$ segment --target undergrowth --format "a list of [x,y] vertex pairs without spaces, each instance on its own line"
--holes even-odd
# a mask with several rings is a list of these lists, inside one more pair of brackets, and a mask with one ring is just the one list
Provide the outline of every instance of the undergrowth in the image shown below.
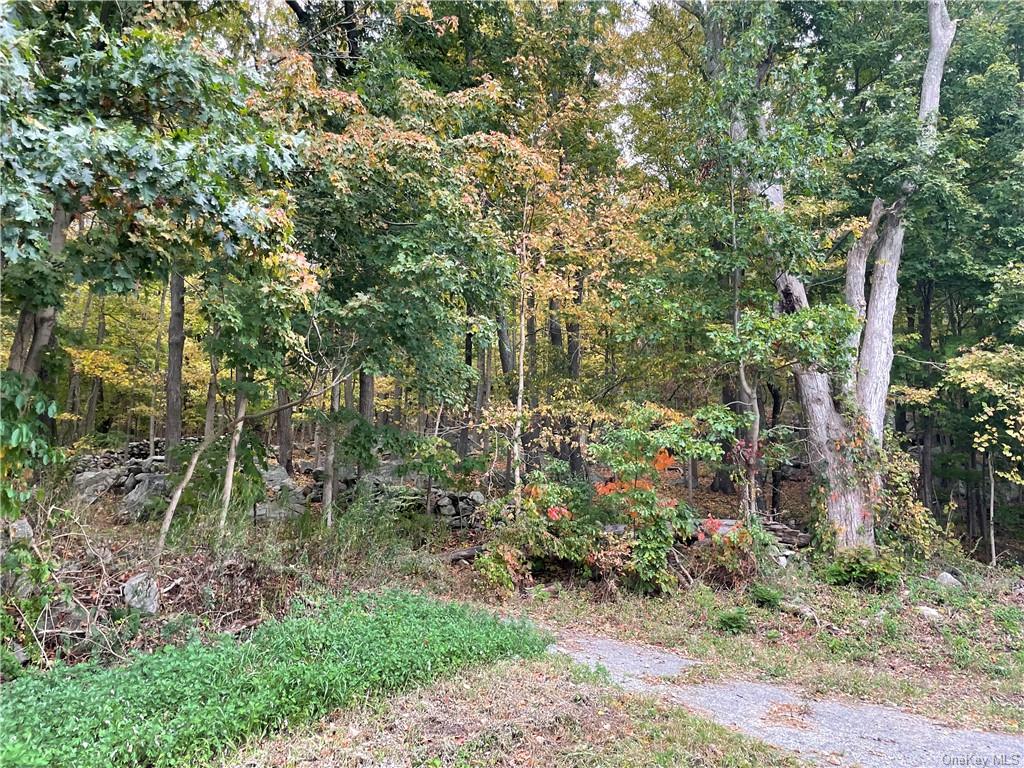
[[501,622],[484,612],[399,591],[344,599],[312,598],[296,606],[284,620],[266,622],[243,644],[227,636],[210,646],[195,643],[135,657],[128,665],[107,669],[90,664],[62,667],[15,681],[5,687],[0,710],[5,731],[0,739],[0,764],[7,766],[44,766],[86,768],[105,766],[170,766],[206,764],[215,756],[250,739],[311,720],[354,701],[424,683],[465,666],[513,656],[535,657],[543,652],[547,640],[524,624]]

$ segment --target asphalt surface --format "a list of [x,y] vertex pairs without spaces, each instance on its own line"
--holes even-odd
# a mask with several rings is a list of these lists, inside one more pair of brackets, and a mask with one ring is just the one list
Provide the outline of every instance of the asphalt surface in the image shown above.
[[655,647],[584,635],[562,634],[552,650],[565,653],[579,663],[606,669],[611,678],[626,690],[659,697],[742,733],[791,752],[808,763],[820,765],[908,768],[947,768],[954,765],[975,768],[1024,768],[1024,739],[1012,735],[950,728],[894,708],[806,697],[787,687],[740,680],[705,684],[677,684],[672,680],[697,662]]

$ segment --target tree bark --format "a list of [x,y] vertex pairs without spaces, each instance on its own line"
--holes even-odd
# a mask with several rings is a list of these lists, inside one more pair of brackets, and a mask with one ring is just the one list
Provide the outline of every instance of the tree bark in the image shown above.
[[[100,377],[93,377],[89,396],[87,402],[83,430],[83,434],[91,434],[95,429],[97,408],[103,392],[103,383]],[[106,332],[105,297],[101,297],[99,309],[99,318],[97,327],[96,342],[97,348],[104,343]]]
[[[841,549],[861,546],[874,547],[874,511],[881,485],[879,472],[856,464],[871,464],[873,455],[881,449],[885,423],[885,409],[893,356],[893,324],[898,293],[898,275],[906,226],[902,217],[905,197],[888,206],[878,199],[873,202],[867,229],[848,254],[846,281],[846,300],[863,322],[863,333],[852,334],[850,342],[854,365],[837,389],[843,392],[847,402],[842,406],[833,401],[829,376],[811,367],[796,366],[794,371],[807,425],[811,461],[827,488],[826,510]],[[919,146],[926,155],[935,149],[941,77],[957,25],[948,18],[944,0],[928,0],[930,40],[928,59],[923,77],[918,117],[921,124]],[[776,278],[782,312],[794,312],[808,307],[806,292],[800,279],[782,272]],[[872,252],[875,256],[869,303],[865,301],[866,264]],[[857,434],[860,423],[866,432],[862,439]],[[913,193],[913,185],[906,186],[905,194]]]
[[374,375],[364,369],[359,371],[359,413],[361,417],[372,425],[374,423],[375,407],[375,382]]
[[166,465],[170,471],[178,467],[173,450],[179,445],[182,434],[182,376],[184,344],[185,340],[184,323],[185,310],[184,306],[185,290],[184,275],[176,271],[170,276],[170,299],[168,333],[168,361],[166,383],[166,402],[165,449]]
[[165,320],[165,316],[167,293],[167,285],[165,282],[161,291],[160,307],[157,324],[157,333],[154,354],[154,378],[151,399],[149,419],[149,456],[153,457],[155,453],[156,427],[156,412],[159,389],[159,376],[162,365],[163,351],[163,328]]
[[215,551],[221,552],[225,535],[227,516],[232,496],[234,473],[238,447],[244,426],[244,422],[247,406],[247,397],[244,387],[244,375],[240,369],[236,375],[236,380],[239,386],[236,396],[236,405],[235,418],[237,422],[233,431],[228,450],[224,476],[224,481],[220,514],[218,522]]
[[[32,381],[38,378],[42,361],[43,352],[49,346],[57,319],[57,309],[53,307],[33,308],[26,304],[21,310],[13,339],[7,369],[22,376],[25,380]],[[72,217],[58,204],[54,204],[49,239],[50,257],[56,257],[63,251],[66,243],[67,230]]]
[[[336,478],[336,416],[339,410],[341,395],[340,390],[342,385],[338,382],[339,374],[337,370],[331,372],[334,383],[331,388],[329,418],[326,431],[325,468],[322,502],[322,506],[325,516],[325,521],[328,528],[333,527],[333,508],[337,483]],[[351,376],[345,380],[351,383]]]
[[218,373],[219,375],[218,359],[216,355],[210,355],[210,374],[208,382],[204,423],[204,439],[210,438],[214,433],[216,429],[217,414],[216,410],[218,391]]
[[292,418],[292,408],[286,406],[290,398],[287,390],[283,387],[277,387],[276,393],[277,404],[280,408],[276,414],[277,440],[278,445],[277,454],[278,464],[283,467],[289,475],[293,474],[293,463],[292,459],[293,447]]

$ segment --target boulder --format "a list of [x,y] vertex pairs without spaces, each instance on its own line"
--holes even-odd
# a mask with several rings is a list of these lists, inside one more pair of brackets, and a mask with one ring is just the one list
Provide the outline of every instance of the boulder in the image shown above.
[[284,487],[294,488],[295,487],[285,468],[279,465],[271,465],[261,473],[265,484],[267,488],[275,492],[279,491]]
[[127,580],[122,586],[122,597],[126,607],[144,614],[151,615],[158,612],[160,592],[157,581],[147,572],[141,572]]
[[933,624],[940,623],[942,620],[942,614],[934,608],[922,605],[920,606],[915,606],[914,610],[923,617]]
[[259,502],[254,507],[254,520],[261,521],[283,520],[301,515],[305,510],[305,504],[301,496],[297,493]]
[[29,522],[25,517],[21,517],[11,523],[9,527],[9,534],[11,542],[23,542],[30,543],[33,539],[33,530]]
[[963,589],[964,587],[963,583],[950,573],[944,571],[939,574],[936,580],[938,584],[944,587],[954,589]]
[[156,496],[165,494],[167,489],[166,475],[157,473],[143,473],[134,476],[133,487],[129,493],[123,497],[120,506],[120,513],[122,517],[130,521],[139,521],[142,517],[148,502]]
[[89,613],[76,603],[67,599],[50,602],[40,614],[36,624],[36,632],[56,633],[63,635],[74,635],[85,636],[89,625]]
[[471,502],[477,506],[482,505],[486,503],[486,497],[479,491],[473,491],[468,494],[468,498]]
[[72,489],[75,497],[82,505],[87,506],[91,504],[113,487],[117,481],[125,475],[125,469],[119,465],[108,469],[82,472],[74,477],[72,483]]

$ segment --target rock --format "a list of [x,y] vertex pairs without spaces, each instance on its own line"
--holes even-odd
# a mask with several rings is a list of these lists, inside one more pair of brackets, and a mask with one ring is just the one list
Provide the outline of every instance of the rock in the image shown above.
[[83,505],[88,506],[109,490],[116,482],[124,476],[125,472],[123,467],[117,466],[107,469],[83,472],[74,477],[72,483],[72,489],[77,500]]
[[479,491],[473,491],[468,495],[468,499],[477,506],[480,506],[486,503],[486,499],[484,495]]
[[788,560],[787,556],[783,555],[779,555],[776,559],[778,565],[783,568],[788,564]]
[[16,641],[12,641],[12,653],[16,662],[23,666],[28,663],[29,657],[23,646],[22,646]]
[[262,520],[283,520],[301,515],[305,510],[305,505],[301,497],[296,495],[286,498],[277,498],[259,502],[254,507],[254,517],[257,521]]
[[10,538],[11,542],[25,542],[30,543],[33,538],[33,530],[30,524],[26,518],[22,517],[10,523]]
[[271,465],[261,473],[267,488],[276,492],[281,490],[281,488],[286,486],[294,488],[292,481],[285,468],[279,465]]
[[126,607],[149,616],[158,612],[160,592],[156,580],[147,572],[142,572],[132,577],[122,585],[122,596]]
[[964,587],[963,583],[950,573],[944,571],[939,574],[936,580],[938,584],[944,587],[954,589],[963,589]]
[[140,520],[150,499],[167,491],[166,474],[150,473],[145,473],[134,476],[134,485],[131,491],[121,500],[120,511],[123,518],[136,522]]
[[940,623],[943,618],[942,614],[937,610],[928,606],[922,606],[915,606],[914,610],[923,617],[933,624]]
[[89,614],[81,607],[72,601],[66,599],[49,603],[39,616],[36,625],[36,632],[42,632],[57,633],[67,635],[84,635],[89,625]]

